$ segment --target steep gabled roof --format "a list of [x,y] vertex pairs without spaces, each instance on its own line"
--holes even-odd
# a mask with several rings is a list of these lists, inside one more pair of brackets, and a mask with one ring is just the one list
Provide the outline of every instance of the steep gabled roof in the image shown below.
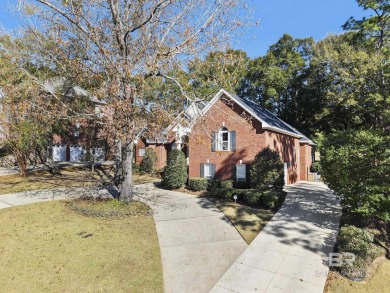
[[225,95],[232,100],[256,119],[262,123],[262,128],[280,133],[289,135],[294,137],[299,138],[302,143],[307,143],[311,145],[315,145],[313,141],[312,141],[297,130],[293,127],[282,120],[268,110],[263,108],[251,101],[241,98],[236,95],[229,92],[223,89],[222,88],[206,106],[202,111],[202,115],[208,111],[216,101],[220,99],[224,95]]

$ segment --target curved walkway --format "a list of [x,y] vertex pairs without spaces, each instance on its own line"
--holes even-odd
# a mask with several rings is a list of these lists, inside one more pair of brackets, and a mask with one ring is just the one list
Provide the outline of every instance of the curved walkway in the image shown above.
[[159,240],[163,267],[165,293],[197,292],[202,293],[208,292],[247,247],[246,243],[224,214],[206,199],[197,197],[187,194],[158,189],[151,184],[135,186],[135,193],[139,198],[153,208],[155,222]]
[[229,269],[213,288],[211,292],[215,293],[220,292],[266,292],[270,293],[279,292],[322,293],[326,281],[328,270],[326,263],[328,254],[332,252],[339,226],[341,211],[338,201],[333,194],[323,183],[301,182],[285,188],[288,194],[282,207],[249,246]]

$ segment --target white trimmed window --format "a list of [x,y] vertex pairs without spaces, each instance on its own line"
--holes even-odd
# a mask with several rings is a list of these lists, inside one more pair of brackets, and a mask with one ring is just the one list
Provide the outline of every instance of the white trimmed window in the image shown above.
[[145,155],[146,149],[144,148],[140,148],[139,151],[139,156],[144,157]]
[[207,164],[201,164],[200,169],[200,177],[203,178],[213,179],[215,176],[215,164],[205,163]]
[[218,136],[218,150],[223,150],[227,151],[230,150],[230,143],[231,139],[230,138],[230,134],[227,128],[226,127],[222,127],[219,131]]
[[236,181],[246,181],[246,165],[244,164],[237,164],[236,167]]
[[235,151],[236,149],[236,132],[234,131],[229,131],[226,127],[222,126],[218,132],[213,132],[212,135],[212,151]]

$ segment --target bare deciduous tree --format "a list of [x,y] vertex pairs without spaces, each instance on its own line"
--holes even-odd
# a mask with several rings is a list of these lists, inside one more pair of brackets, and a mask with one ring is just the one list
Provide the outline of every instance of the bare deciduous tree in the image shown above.
[[140,130],[147,126],[151,128],[160,128],[167,117],[166,104],[159,94],[152,104],[143,102],[142,93],[149,77],[161,77],[161,82],[170,81],[176,83],[181,91],[180,99],[188,98],[180,83],[167,74],[182,64],[186,64],[189,57],[200,56],[217,49],[227,46],[231,37],[242,25],[240,18],[245,17],[245,6],[242,0],[54,0],[24,0],[20,5],[24,13],[31,16],[31,23],[36,23],[27,27],[29,35],[35,36],[36,50],[41,52],[37,59],[59,74],[88,89],[89,93],[99,99],[104,99],[106,103],[101,119],[96,122],[101,123],[104,135],[113,141],[121,143],[125,151],[123,166],[124,173],[121,179],[121,201],[129,201],[132,197],[132,172],[133,142]]

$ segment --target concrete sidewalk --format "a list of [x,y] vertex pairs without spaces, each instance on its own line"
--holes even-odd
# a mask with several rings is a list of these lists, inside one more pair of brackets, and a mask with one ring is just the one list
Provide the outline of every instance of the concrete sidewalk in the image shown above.
[[214,293],[225,292],[279,292],[322,293],[326,281],[328,270],[326,263],[328,254],[332,252],[339,226],[341,211],[338,201],[329,189],[322,183],[300,182],[286,188],[288,194],[284,204],[262,231],[210,291]]
[[226,217],[209,200],[187,194],[158,189],[151,184],[135,186],[135,191],[139,199],[147,203],[153,210],[160,247],[163,268],[165,293],[189,292],[194,293],[199,292],[203,293],[208,292],[247,247],[246,243]]

